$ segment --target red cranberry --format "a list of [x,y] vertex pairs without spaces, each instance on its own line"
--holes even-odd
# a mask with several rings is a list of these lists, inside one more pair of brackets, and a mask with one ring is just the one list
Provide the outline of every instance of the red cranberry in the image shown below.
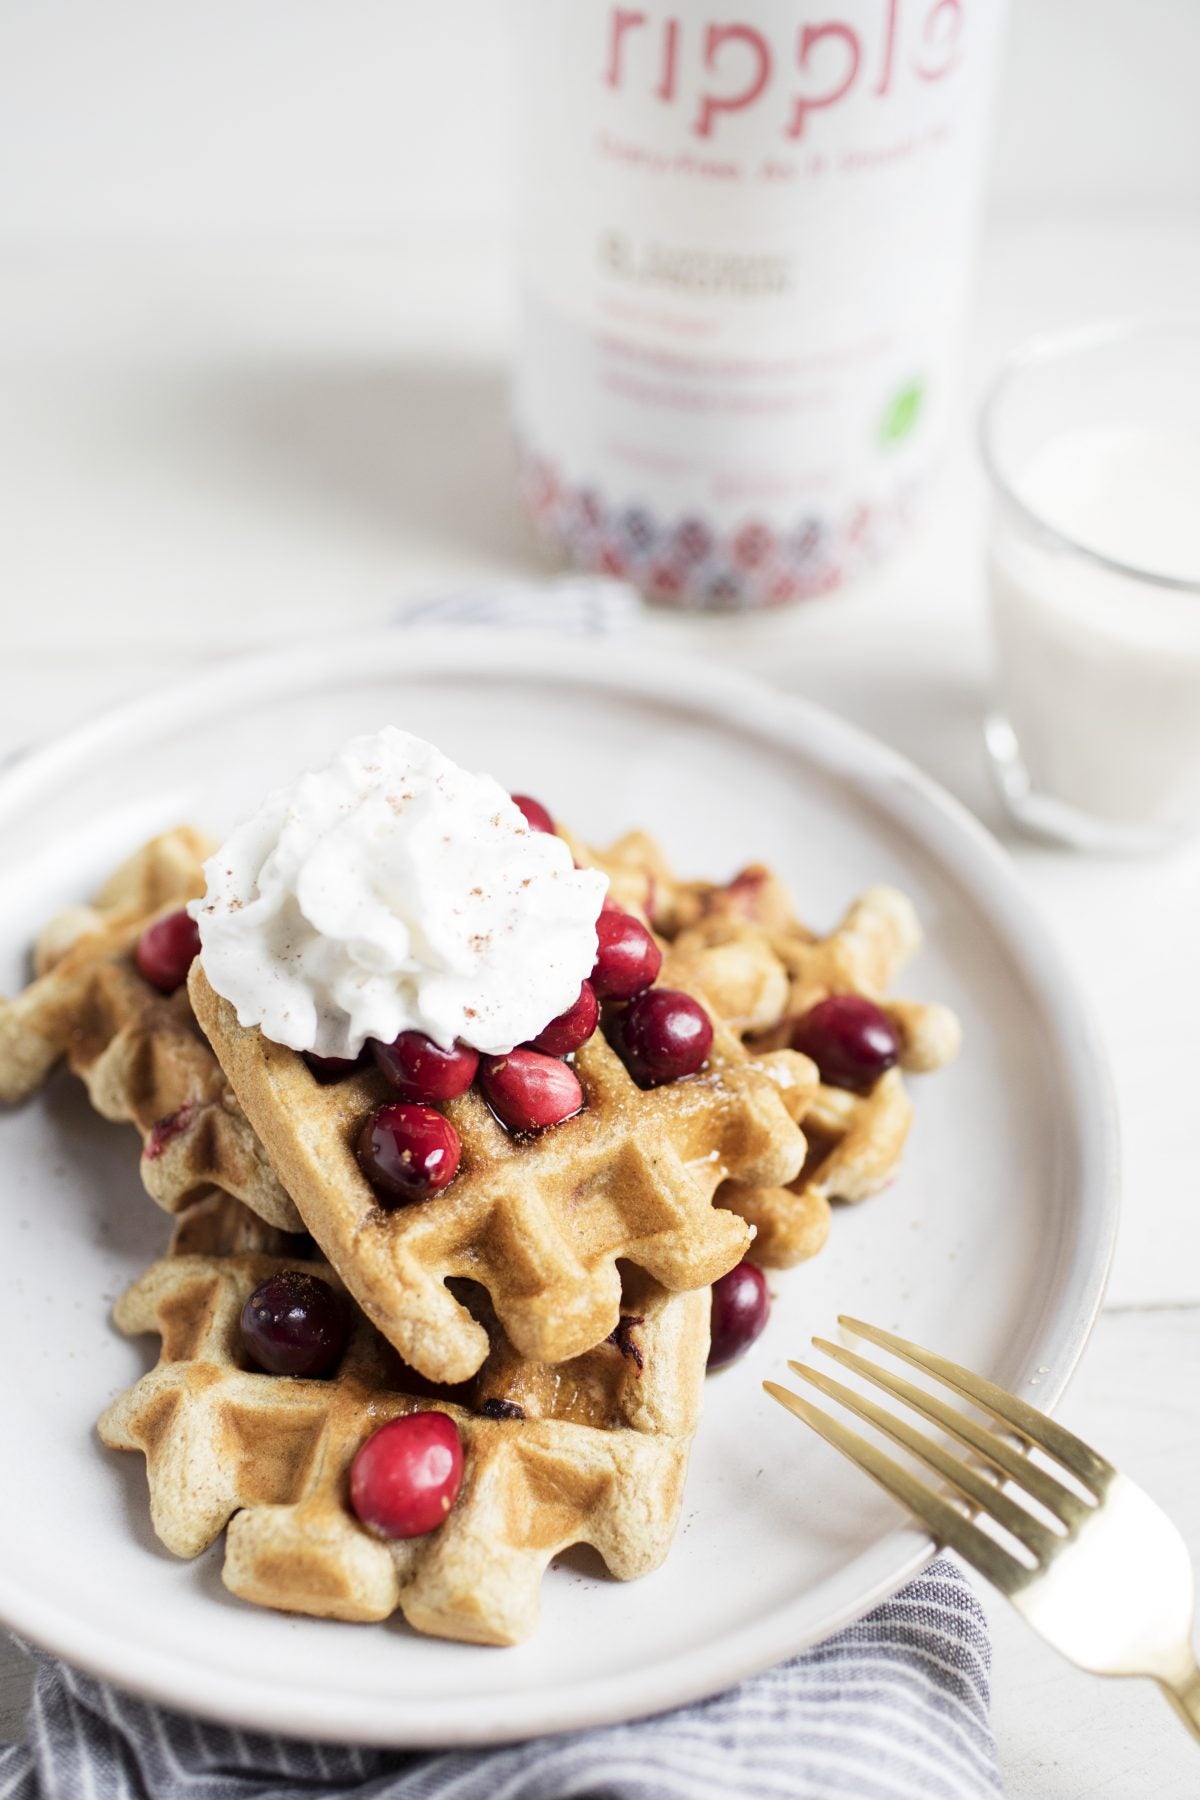
[[642,1086],[653,1087],[695,1073],[703,1064],[711,1047],[713,1035],[712,1022],[703,1007],[687,993],[665,988],[652,988],[632,998],[617,1026],[618,1047],[632,1075]]
[[555,823],[548,811],[539,801],[523,794],[512,794],[512,799],[525,818],[532,831],[551,834],[555,833]]
[[155,1121],[145,1144],[143,1154],[146,1161],[154,1161],[163,1155],[170,1143],[188,1129],[196,1118],[200,1104],[194,1100],[185,1103],[173,1113]]
[[507,1056],[483,1059],[480,1071],[480,1086],[491,1108],[508,1129],[518,1133],[536,1130],[558,1124],[580,1111],[583,1104],[583,1092],[578,1078],[569,1066],[553,1057],[532,1050],[517,1049]]
[[752,866],[738,873],[728,884],[721,896],[731,911],[748,919],[756,919],[759,915],[764,888],[769,878],[768,870],[760,866]]
[[366,1053],[365,1049],[355,1058],[323,1057],[311,1052],[304,1052],[304,1061],[316,1079],[323,1085],[329,1085],[341,1080],[358,1071],[365,1065]]
[[604,999],[628,999],[652,985],[661,968],[662,954],[647,929],[629,913],[619,909],[601,911],[596,924],[598,951],[591,981],[598,996]]
[[307,1272],[284,1270],[260,1285],[244,1304],[240,1322],[243,1344],[256,1365],[274,1376],[316,1377],[329,1372],[341,1359],[349,1334],[349,1316],[344,1302],[326,1282]]
[[901,1046],[897,1032],[889,1017],[874,1003],[855,994],[829,996],[796,1021],[792,1034],[792,1046],[815,1061],[822,1080],[830,1085],[853,1090],[865,1089],[898,1061]]
[[594,1034],[599,1019],[599,1005],[591,984],[585,981],[582,985],[577,1000],[530,1041],[531,1047],[554,1057],[566,1056],[578,1049]]
[[709,1370],[719,1369],[737,1358],[760,1336],[768,1321],[770,1302],[765,1279],[760,1269],[751,1263],[743,1262],[719,1279],[712,1287],[711,1328],[711,1344],[708,1361]]
[[137,942],[135,953],[136,964],[144,978],[163,993],[172,994],[186,982],[192,962],[201,949],[198,926],[183,909],[161,918],[146,928]]
[[428,1410],[393,1419],[371,1435],[355,1454],[350,1473],[350,1503],[360,1522],[376,1535],[388,1539],[407,1539],[423,1535],[442,1524],[458,1496],[462,1481],[463,1453],[456,1423],[445,1413]]
[[404,1103],[387,1103],[365,1119],[356,1145],[359,1163],[383,1205],[392,1206],[423,1200],[446,1187],[458,1171],[461,1151],[459,1136],[449,1121],[430,1107]]
[[478,1067],[478,1053],[468,1046],[457,1043],[447,1051],[419,1031],[409,1030],[401,1033],[390,1045],[372,1041],[371,1049],[377,1064],[390,1083],[405,1100],[417,1102],[440,1102],[460,1096],[470,1087]]

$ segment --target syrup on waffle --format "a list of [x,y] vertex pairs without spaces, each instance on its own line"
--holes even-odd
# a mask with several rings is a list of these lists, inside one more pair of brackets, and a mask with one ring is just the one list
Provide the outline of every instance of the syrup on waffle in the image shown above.
[[[554,1367],[528,1363],[505,1340],[479,1288],[459,1291],[477,1309],[490,1351],[471,1385],[448,1398],[435,1396],[357,1310],[341,1366],[325,1380],[275,1377],[248,1367],[237,1326],[243,1305],[258,1284],[285,1268],[303,1267],[338,1288],[337,1275],[323,1263],[301,1260],[304,1243],[281,1255],[281,1236],[221,1196],[184,1215],[177,1229],[177,1253],[154,1264],[119,1300],[115,1319],[125,1333],[159,1332],[162,1342],[159,1364],[109,1407],[99,1426],[106,1445],[145,1453],[154,1530],[173,1553],[194,1557],[228,1526],[223,1580],[241,1598],[278,1609],[350,1620],[380,1620],[398,1609],[421,1632],[473,1642],[509,1645],[537,1626],[542,1573],[555,1554],[575,1542],[594,1545],[615,1577],[629,1580],[659,1566],[673,1538],[700,1401],[708,1343],[709,1293],[668,1294],[641,1271],[627,1267],[619,1339]],[[362,1528],[348,1505],[348,1467],[364,1438],[390,1419],[432,1406],[453,1417],[464,1447],[464,1485],[443,1526],[419,1539],[384,1542]]]

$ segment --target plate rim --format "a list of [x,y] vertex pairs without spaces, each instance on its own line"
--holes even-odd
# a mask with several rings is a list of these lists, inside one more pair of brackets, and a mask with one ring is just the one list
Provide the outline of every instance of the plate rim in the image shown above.
[[[886,791],[888,815],[964,888],[1033,980],[1060,1033],[1059,1062],[1072,1095],[1083,1170],[1078,1201],[1082,1223],[1032,1352],[1052,1365],[1038,1401],[1052,1411],[1073,1375],[1102,1304],[1115,1247],[1119,1208],[1120,1165],[1115,1095],[1104,1044],[1093,1011],[1007,853],[968,809],[898,752],[820,705],[699,657],[650,649],[629,636],[586,638],[506,627],[455,626],[384,628],[347,639],[325,636],[215,664],[188,679],[119,704],[35,749],[0,774],[0,829],[75,763],[169,724],[188,722],[242,690],[250,704],[325,676],[337,679],[367,659],[377,677],[427,671],[486,679],[567,677],[573,682],[676,706],[691,705],[724,727],[748,729],[843,780],[875,807]],[[933,1559],[937,1546],[916,1528],[901,1525],[783,1610],[634,1675],[585,1679],[541,1697],[524,1688],[476,1698],[468,1719],[449,1702],[420,1701],[421,1722],[403,1721],[404,1703],[337,1695],[338,1718],[327,1716],[314,1693],[260,1672],[253,1689],[181,1653],[140,1649],[26,1590],[0,1567],[0,1619],[18,1635],[137,1696],[245,1728],[386,1747],[444,1747],[492,1744],[639,1718],[707,1696],[829,1637],[892,1595]],[[791,1619],[802,1606],[807,1622]]]

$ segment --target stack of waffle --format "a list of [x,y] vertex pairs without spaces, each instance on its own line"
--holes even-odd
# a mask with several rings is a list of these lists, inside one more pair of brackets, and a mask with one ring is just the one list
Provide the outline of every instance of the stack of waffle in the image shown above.
[[646,916],[658,935],[669,942],[682,985],[696,984],[755,1057],[790,1041],[795,1021],[831,995],[855,994],[878,1005],[892,1022],[900,1048],[898,1062],[862,1093],[824,1083],[807,1058],[804,1077],[784,1098],[806,1137],[806,1156],[797,1177],[782,1185],[756,1182],[734,1173],[718,1194],[718,1203],[733,1210],[756,1230],[750,1255],[765,1267],[788,1268],[818,1252],[828,1236],[832,1202],[858,1202],[882,1190],[894,1179],[913,1118],[903,1075],[933,1072],[953,1059],[960,1044],[957,1017],[946,1007],[890,998],[887,990],[922,942],[912,902],[895,888],[874,886],[853,903],[835,929],[824,937],[797,920],[786,886],[764,865],[752,865],[723,885],[676,878],[653,838],[635,831],[602,853],[571,840],[578,861],[606,872],[615,899]]
[[[0,1100],[24,1099],[64,1058],[103,1115],[138,1127],[144,1187],[177,1221],[170,1250],[118,1302],[118,1327],[161,1336],[158,1365],[112,1404],[99,1424],[104,1443],[146,1455],[154,1529],[173,1552],[196,1556],[226,1528],[225,1585],[245,1599],[295,1612],[363,1621],[400,1611],[416,1629],[468,1641],[511,1644],[536,1626],[542,1571],[562,1548],[586,1541],[622,1580],[648,1572],[666,1556],[677,1520],[708,1350],[709,1285],[747,1255],[779,1267],[813,1254],[825,1239],[831,1200],[862,1198],[891,1179],[911,1118],[899,1067],[861,1094],[823,1086],[811,1061],[788,1047],[791,1019],[828,993],[854,992],[882,1001],[900,1034],[904,1070],[933,1069],[954,1053],[958,1030],[944,1009],[886,1001],[883,990],[918,939],[911,906],[892,890],[872,889],[828,939],[807,932],[767,870],[748,870],[724,887],[674,878],[653,841],[637,833],[603,854],[571,847],[609,875],[615,897],[651,923],[665,951],[664,978],[705,1004],[715,1028],[710,1056],[699,1074],[650,1091],[639,1088],[600,1032],[574,1055],[586,1105],[579,1115],[530,1138],[510,1137],[474,1091],[444,1105],[464,1147],[459,1176],[424,1203],[385,1211],[362,1174],[352,1148],[363,1119],[390,1091],[374,1070],[323,1086],[300,1057],[241,1025],[195,963],[188,986],[166,997],[140,975],[134,953],[143,930],[202,891],[203,839],[180,829],[150,843],[119,870],[92,903],[53,920],[36,947],[36,980],[0,1011]],[[388,1420],[431,1406],[455,1419],[465,1454],[462,1492],[443,1525],[420,1539],[382,1542],[359,1524],[348,1503],[348,1468],[362,1442]],[[322,1380],[268,1375],[250,1365],[238,1331],[243,1303],[264,1280],[287,1268],[315,1273],[346,1296],[355,1322],[340,1365]]]

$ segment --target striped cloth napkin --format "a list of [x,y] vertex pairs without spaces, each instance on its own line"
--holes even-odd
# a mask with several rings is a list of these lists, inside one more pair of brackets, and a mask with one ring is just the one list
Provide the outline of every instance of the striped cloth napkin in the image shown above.
[[955,1564],[940,1558],[902,1593],[827,1643],[711,1699],[648,1720],[541,1739],[488,1751],[400,1752],[301,1742],[214,1725],[136,1700],[47,1657],[40,1657],[26,1745],[0,1751],[0,1800],[318,1800],[691,1800],[981,1800],[1001,1793],[988,1717],[989,1640],[980,1606]]
[[[731,1800],[979,1800],[1002,1793],[988,1716],[990,1645],[982,1609],[956,1565],[939,1558],[902,1593],[829,1641],[725,1693],[655,1718],[488,1750],[400,1752],[285,1740],[210,1723],[147,1704],[39,1653],[25,1744],[0,1750],[0,1800],[397,1800]],[[504,624],[592,635],[633,629],[638,617],[637,597],[620,583],[580,577],[547,584],[483,588],[407,607],[398,622],[413,624]]]

